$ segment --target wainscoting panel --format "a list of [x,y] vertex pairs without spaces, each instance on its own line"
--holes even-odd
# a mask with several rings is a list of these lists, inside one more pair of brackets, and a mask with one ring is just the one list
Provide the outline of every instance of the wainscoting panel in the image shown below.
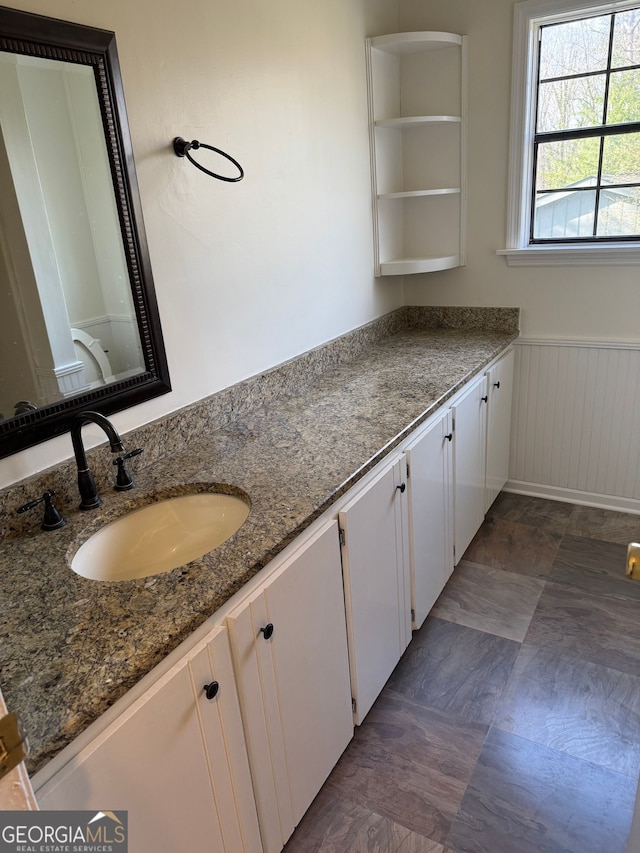
[[515,345],[515,367],[509,489],[597,505],[640,512],[640,344],[521,339]]

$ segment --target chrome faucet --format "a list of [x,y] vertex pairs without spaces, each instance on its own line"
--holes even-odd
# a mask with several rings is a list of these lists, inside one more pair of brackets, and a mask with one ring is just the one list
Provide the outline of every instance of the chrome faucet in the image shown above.
[[94,423],[101,427],[109,440],[111,453],[124,452],[124,446],[118,432],[108,419],[100,413],[89,411],[84,411],[77,414],[73,421],[71,429],[71,436],[78,472],[78,486],[81,498],[80,509],[86,510],[99,507],[102,502],[99,496],[93,476],[88,466],[81,434],[82,427],[87,423]]

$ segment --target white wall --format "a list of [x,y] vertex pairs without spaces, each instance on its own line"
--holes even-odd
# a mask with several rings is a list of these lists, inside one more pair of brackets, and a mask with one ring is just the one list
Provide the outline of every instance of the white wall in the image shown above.
[[[637,341],[640,292],[637,267],[511,268],[495,252],[505,245],[513,0],[251,0],[190,0],[180,6],[155,0],[112,0],[107,4],[80,4],[75,0],[14,0],[15,7],[116,30],[139,180],[174,392],[114,416],[117,427],[124,432],[280,362],[404,304],[520,306],[523,337],[550,342]],[[468,259],[466,268],[413,277],[400,279],[373,279],[369,171],[363,43],[364,35],[415,29],[451,30],[469,35]],[[200,139],[228,150],[243,163],[247,176],[239,185],[215,182],[172,154],[171,141],[175,135]],[[68,435],[0,461],[0,488],[71,455]],[[531,458],[545,459],[548,450],[518,436],[518,465],[535,488],[546,485],[545,467],[531,468]],[[544,399],[552,393],[543,373],[535,382],[530,373],[526,393]],[[572,483],[548,485],[570,489],[573,498],[591,487],[578,476]],[[584,412],[608,391],[587,385]],[[597,449],[601,459],[611,458],[605,434]],[[591,376],[588,363],[579,363],[575,371]],[[640,502],[634,489],[625,499]],[[590,358],[588,344],[579,358]]]
[[27,293],[36,293],[37,289],[30,264],[20,264],[20,259],[28,258],[28,249],[20,217],[20,211],[16,194],[12,190],[12,175],[3,135],[0,130],[0,184],[3,188],[0,198],[0,364],[9,365],[10,369],[0,370],[0,418],[13,416],[16,401],[23,399],[38,400],[39,390],[34,371],[34,360],[29,354],[29,345],[39,340],[46,341],[46,327],[42,316],[39,323],[34,322],[26,335],[24,317],[14,296],[14,283],[18,275],[18,267],[24,279]]
[[408,304],[514,306],[521,307],[521,343],[516,352],[509,488],[526,493],[640,512],[640,432],[636,429],[640,367],[638,355],[640,304],[640,276],[637,266],[599,266],[511,268],[494,252],[505,247],[506,229],[513,16],[514,0],[399,0],[399,29],[450,30],[468,35],[468,236],[467,267],[433,274],[405,277],[405,300]]
[[29,135],[28,140],[32,147],[36,158],[45,214],[49,223],[58,268],[70,321],[74,325],[80,320],[106,314],[104,302],[100,297],[100,284],[81,172],[76,156],[59,156],[58,152],[75,152],[76,145],[63,68],[55,64],[55,72],[41,64],[19,63],[18,73]]
[[[370,187],[364,56],[364,36],[397,29],[396,0],[202,0],[186,0],[181,4],[156,0],[112,0],[108,3],[79,3],[75,0],[14,0],[13,7],[116,31],[148,240],[174,392],[114,416],[115,425],[124,432],[270,367],[401,306],[403,293],[398,281],[373,279]],[[246,178],[238,185],[214,181],[174,155],[170,144],[175,136],[200,140],[229,151],[245,168]],[[64,436],[0,461],[0,486],[7,485],[72,455],[69,437]]]
[[468,87],[468,218],[467,267],[459,269],[405,278],[405,300],[407,304],[511,306],[521,307],[521,331],[524,337],[620,340],[637,340],[640,311],[640,276],[637,266],[616,267],[510,268],[503,257],[496,256],[496,250],[505,248],[507,212],[507,184],[513,14],[514,0],[399,0],[399,30],[448,30],[468,35],[469,66]]

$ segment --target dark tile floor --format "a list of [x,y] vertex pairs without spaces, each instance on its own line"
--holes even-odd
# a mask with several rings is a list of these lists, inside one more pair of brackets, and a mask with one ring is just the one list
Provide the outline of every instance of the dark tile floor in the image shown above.
[[421,630],[416,635],[368,716],[287,845],[286,853],[583,853],[625,853],[640,765],[640,583],[628,580],[624,573],[627,542],[640,539],[639,516],[501,493]]

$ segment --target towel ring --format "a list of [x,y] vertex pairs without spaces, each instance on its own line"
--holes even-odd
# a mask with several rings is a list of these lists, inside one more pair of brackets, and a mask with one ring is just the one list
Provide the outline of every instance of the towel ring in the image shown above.
[[[237,182],[243,179],[244,175],[244,171],[241,165],[230,155],[220,149],[195,140],[188,142],[181,137],[176,137],[173,142],[174,153],[179,157],[186,157],[197,168],[206,174],[214,178],[228,182]],[[236,166],[240,174],[236,177],[227,177],[213,172],[207,169],[196,161],[190,154],[190,150],[196,150],[200,148],[204,148],[216,152],[228,160]]]

